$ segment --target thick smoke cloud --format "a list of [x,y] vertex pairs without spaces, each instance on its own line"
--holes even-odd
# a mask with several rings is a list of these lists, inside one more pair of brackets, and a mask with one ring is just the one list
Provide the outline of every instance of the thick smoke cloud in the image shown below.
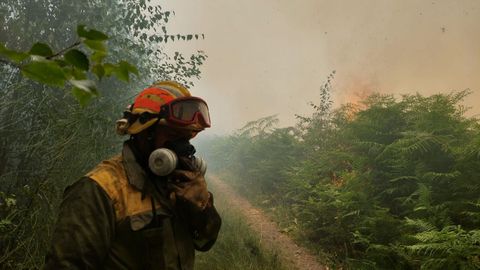
[[203,69],[203,78],[193,90],[194,94],[205,97],[209,102],[215,127],[210,132],[223,133],[242,126],[247,121],[278,113],[283,125],[294,124],[294,114],[308,114],[310,109],[307,103],[318,99],[318,90],[332,70],[337,70],[334,82],[334,96],[336,104],[352,101],[373,91],[396,94],[420,92],[425,95],[469,88],[474,92],[465,103],[472,108],[471,115],[480,113],[480,25],[480,1],[473,0],[455,1],[380,0],[376,1],[336,1],[314,0],[293,1],[283,0],[253,1],[214,0],[198,1],[175,0],[166,2],[164,7],[174,9],[176,16],[171,24],[171,31],[185,34],[193,32],[205,34],[206,39],[187,43],[179,42],[167,45],[169,50],[192,51],[205,50],[209,58]]

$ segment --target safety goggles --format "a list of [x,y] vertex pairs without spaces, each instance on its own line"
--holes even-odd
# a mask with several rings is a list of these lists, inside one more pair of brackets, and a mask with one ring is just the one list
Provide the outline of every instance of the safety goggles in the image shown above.
[[208,107],[205,101],[199,98],[195,97],[183,97],[173,100],[173,101],[162,106],[160,113],[161,117],[172,123],[183,126],[194,124],[199,124],[203,127],[206,128],[211,126],[210,117]]

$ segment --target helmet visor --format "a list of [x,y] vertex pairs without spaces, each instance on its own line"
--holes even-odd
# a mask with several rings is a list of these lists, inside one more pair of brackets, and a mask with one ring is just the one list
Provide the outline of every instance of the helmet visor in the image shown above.
[[184,98],[178,99],[172,102],[170,107],[171,107],[170,119],[177,123],[189,125],[190,124],[198,123],[206,127],[210,127],[211,125],[209,112],[207,104],[202,99],[193,97]]

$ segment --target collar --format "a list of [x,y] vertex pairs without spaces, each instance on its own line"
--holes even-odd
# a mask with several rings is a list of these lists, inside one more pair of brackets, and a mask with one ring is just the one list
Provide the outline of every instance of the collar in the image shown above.
[[154,181],[151,180],[148,174],[144,169],[137,161],[134,153],[131,147],[128,142],[125,142],[123,148],[122,152],[122,156],[123,164],[125,169],[129,184],[134,187],[142,193],[142,200],[144,199],[146,194],[150,194],[153,198],[167,209],[173,209],[173,206],[169,200],[168,193],[165,187],[161,187],[155,188]]
[[125,142],[123,147],[122,154],[123,161],[128,180],[130,184],[140,191],[144,192],[145,182],[149,181],[147,173],[137,162],[134,154],[130,146]]

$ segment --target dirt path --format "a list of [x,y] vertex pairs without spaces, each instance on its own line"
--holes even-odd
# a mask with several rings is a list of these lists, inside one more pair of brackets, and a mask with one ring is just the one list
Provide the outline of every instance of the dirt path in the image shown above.
[[215,175],[208,175],[208,183],[215,187],[216,192],[221,192],[228,198],[233,207],[237,208],[245,217],[247,222],[251,228],[259,234],[262,244],[266,247],[276,247],[281,254],[282,258],[285,258],[285,262],[291,269],[308,270],[327,270],[328,268],[321,265],[317,262],[315,257],[307,250],[295,244],[291,238],[280,232],[276,224],[267,218],[262,211],[252,206],[245,198],[241,197]]

